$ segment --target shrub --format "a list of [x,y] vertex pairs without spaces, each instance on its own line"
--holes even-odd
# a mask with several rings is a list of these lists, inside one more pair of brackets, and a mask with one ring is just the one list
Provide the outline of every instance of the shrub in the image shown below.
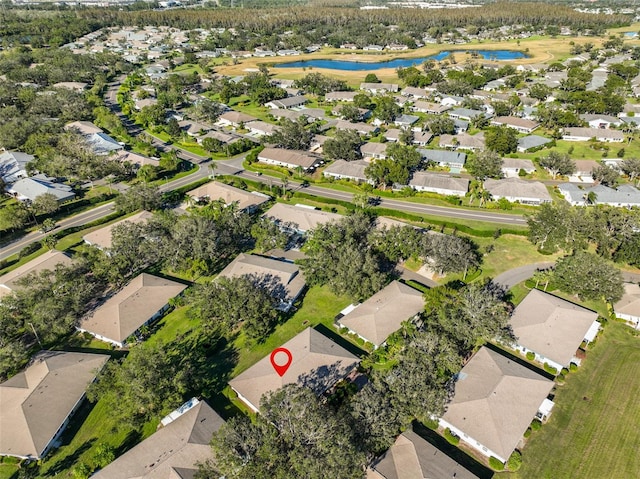
[[511,471],[518,471],[520,468],[522,464],[522,457],[520,453],[516,449],[511,455],[508,460],[507,463],[507,468]]
[[560,373],[562,375],[566,376],[569,372],[570,371],[566,368],[563,368]]
[[432,430],[436,430],[438,427],[438,421],[435,419],[430,418],[430,419],[424,421],[423,424],[426,427]]
[[19,253],[19,258],[23,258],[35,252],[41,248],[41,243],[36,241],[36,242],[30,244],[23,248]]
[[535,353],[528,351],[526,354],[526,358],[531,361],[535,359]]
[[532,432],[532,430],[530,427],[525,431],[524,436],[526,438],[530,437]]
[[460,438],[452,433],[450,429],[446,428],[444,432],[444,436],[448,442],[454,445],[458,445],[460,441]]
[[552,366],[545,362],[544,365],[544,370],[550,374],[555,375],[557,375],[558,372],[556,368]]
[[556,377],[556,381],[560,383],[564,383],[565,379],[565,374],[563,373],[561,373]]
[[504,470],[504,465],[500,460],[493,456],[492,455],[489,459],[489,464],[492,469],[496,471],[500,471]]
[[533,431],[537,431],[541,428],[542,424],[538,419],[534,419],[531,424],[531,426],[530,426]]
[[573,363],[570,363],[570,371],[576,371],[578,368],[577,364]]

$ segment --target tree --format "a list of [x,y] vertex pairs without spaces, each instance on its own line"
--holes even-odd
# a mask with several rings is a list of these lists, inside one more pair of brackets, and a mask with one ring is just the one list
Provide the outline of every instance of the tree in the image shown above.
[[323,153],[326,158],[331,159],[342,159],[348,161],[354,161],[362,158],[360,147],[363,143],[362,139],[355,130],[338,130],[334,138],[327,139],[323,145]]
[[183,132],[177,120],[172,117],[167,122],[166,131],[172,139],[176,140],[181,137]]
[[147,164],[140,167],[137,172],[137,178],[138,178],[145,183],[150,183],[158,178],[158,172],[156,166]]
[[599,165],[593,169],[592,174],[592,178],[602,184],[606,186],[615,188],[619,178],[619,174],[617,170],[607,165]]
[[21,204],[11,204],[11,203],[0,208],[0,229],[5,231],[9,230],[14,231],[23,228],[27,223],[29,219],[29,211]]
[[107,363],[87,390],[87,398],[92,402],[100,399],[107,407],[111,415],[124,424],[138,427],[153,418],[161,417],[181,404],[188,385],[188,374],[180,368],[178,358],[165,345],[148,343],[133,348],[124,360],[112,360]]
[[178,169],[182,163],[182,161],[178,156],[175,150],[171,150],[171,151],[161,154],[159,164],[158,166],[163,170],[167,172],[172,172],[178,170]]
[[622,275],[619,269],[597,255],[584,251],[577,251],[572,255],[558,259],[554,273],[554,282],[561,290],[577,295],[582,300],[595,300],[602,299],[612,304],[620,300],[624,292]]
[[294,150],[307,150],[309,147],[314,136],[312,132],[306,129],[308,124],[306,118],[301,117],[294,121],[287,119],[283,120],[280,127],[271,135],[267,137],[265,141],[273,144],[277,147]]
[[396,104],[395,100],[392,96],[388,95],[384,95],[376,98],[376,105],[374,109],[374,113],[375,117],[384,122],[389,123],[394,121],[397,116],[401,113],[401,108]]
[[518,143],[517,135],[514,129],[504,126],[499,126],[497,127],[493,127],[488,130],[485,135],[485,144],[487,148],[503,155],[514,152],[516,151]]
[[455,123],[453,119],[448,117],[442,116],[438,116],[428,121],[427,126],[428,124],[429,129],[434,135],[453,134],[456,132]]
[[561,203],[546,203],[541,205],[538,209],[536,213],[527,218],[527,222],[529,229],[529,239],[533,244],[537,245],[540,251],[553,253],[560,249],[564,251],[572,251],[586,245],[586,238],[582,231],[581,222],[584,217],[578,213],[576,209],[572,208],[567,204],[563,202]]
[[478,153],[473,157],[469,158],[465,165],[465,167],[469,173],[477,179],[483,181],[487,178],[500,178],[502,175],[502,170],[503,160],[501,156],[498,152],[490,150],[485,150]]
[[205,98],[199,98],[195,104],[193,109],[195,114],[196,118],[202,121],[212,122],[211,123],[215,122],[218,118],[224,111],[224,107],[219,103],[210,100]]
[[551,89],[547,86],[542,83],[534,83],[529,90],[529,96],[533,98],[538,100],[543,101],[547,99],[551,93]]
[[239,416],[228,421],[216,432],[211,442],[216,460],[202,466],[199,478],[212,479],[223,476],[229,479],[265,479],[269,478],[318,479],[329,477],[339,477],[343,479],[365,479],[365,455],[359,450],[348,416],[337,413],[321,401],[309,388],[289,384],[263,398],[260,407],[261,412],[253,421],[244,416]]
[[56,196],[50,193],[45,193],[38,196],[32,201],[31,207],[34,213],[39,216],[42,215],[48,215],[54,213],[58,211],[60,206],[58,200]]
[[251,235],[255,241],[255,249],[260,252],[266,252],[273,249],[284,249],[287,245],[291,237],[280,227],[270,220],[264,217],[260,217],[251,227]]
[[540,158],[539,165],[548,170],[554,180],[556,179],[558,175],[565,176],[573,174],[576,170],[576,165],[567,154],[563,154],[556,151],[551,151],[545,156]]
[[629,180],[637,184],[637,181],[640,177],[640,159],[636,158],[629,158],[624,160],[620,163],[620,167],[623,173],[628,176]]
[[366,83],[379,83],[381,82],[378,78],[374,73],[369,73],[365,76],[364,81]]
[[162,206],[162,195],[157,186],[148,186],[144,182],[133,186],[117,197],[115,201],[116,210],[127,213],[139,210],[143,210],[152,211],[158,209]]
[[401,130],[398,138],[399,142],[405,145],[412,145],[415,137],[414,134],[413,130],[409,128],[405,128]]
[[339,109],[339,113],[342,118],[351,122],[355,122],[360,121],[362,117],[362,113],[360,112],[359,108],[354,105],[350,104],[345,104]]

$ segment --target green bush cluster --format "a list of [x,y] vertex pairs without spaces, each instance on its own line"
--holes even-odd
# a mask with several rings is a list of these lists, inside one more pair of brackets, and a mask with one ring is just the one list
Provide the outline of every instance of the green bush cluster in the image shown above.
[[537,431],[542,427],[542,423],[538,419],[534,419],[531,424],[530,426],[533,431]]
[[448,442],[454,445],[458,445],[460,441],[460,438],[452,433],[450,429],[446,428],[444,432],[444,436]]
[[528,351],[526,354],[526,358],[531,361],[533,361],[535,358],[535,353]]
[[514,471],[514,472],[520,469],[522,465],[522,456],[520,452],[516,450],[511,454],[507,462],[507,467],[510,471]]
[[19,254],[19,258],[23,258],[39,250],[42,246],[40,242],[36,241],[26,246],[22,249],[20,250]]
[[557,375],[558,373],[557,369],[554,367],[545,362],[543,367],[546,372],[553,375]]
[[570,363],[570,371],[575,372],[573,371],[577,371],[578,367],[577,364],[573,363]]
[[489,459],[489,464],[492,469],[496,471],[500,471],[504,470],[504,465],[500,460],[493,456],[492,455]]

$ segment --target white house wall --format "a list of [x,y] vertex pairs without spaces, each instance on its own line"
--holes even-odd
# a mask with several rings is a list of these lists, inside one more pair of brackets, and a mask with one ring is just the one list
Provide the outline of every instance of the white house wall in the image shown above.
[[502,457],[498,454],[489,449],[473,438],[469,436],[461,430],[450,424],[443,419],[439,419],[439,425],[444,428],[448,428],[463,441],[471,447],[476,450],[483,455],[487,457],[494,457],[501,461],[501,462],[505,463],[507,459]]

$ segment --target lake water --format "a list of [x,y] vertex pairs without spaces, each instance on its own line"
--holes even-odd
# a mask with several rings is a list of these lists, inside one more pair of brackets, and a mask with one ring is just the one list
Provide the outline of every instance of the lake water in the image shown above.
[[378,62],[366,62],[326,59],[317,59],[275,64],[275,67],[282,68],[298,68],[309,67],[351,71],[366,71],[377,70],[387,68],[404,68],[412,66],[419,65],[428,60],[442,60],[452,54],[474,53],[483,59],[488,60],[511,60],[525,58],[529,57],[524,53],[519,51],[505,50],[461,50],[457,51],[443,51],[433,55],[425,57],[413,58],[403,58]]

